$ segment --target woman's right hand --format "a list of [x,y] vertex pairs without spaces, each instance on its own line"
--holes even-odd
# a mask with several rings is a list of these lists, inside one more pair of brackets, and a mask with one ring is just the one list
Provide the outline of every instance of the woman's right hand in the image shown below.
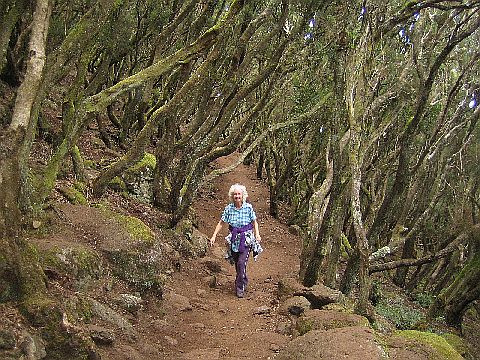
[[217,237],[213,236],[212,237],[210,240],[210,246],[213,246],[215,242],[216,238]]

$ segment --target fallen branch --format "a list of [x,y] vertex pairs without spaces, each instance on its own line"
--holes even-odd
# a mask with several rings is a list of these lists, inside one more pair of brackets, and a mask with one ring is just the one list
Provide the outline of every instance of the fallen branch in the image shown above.
[[432,262],[436,260],[444,257],[451,253],[457,249],[464,244],[471,234],[476,231],[480,231],[480,224],[476,224],[469,229],[465,231],[458,236],[449,244],[443,249],[439,251],[434,254],[430,254],[421,258],[417,259],[402,259],[381,264],[377,264],[369,266],[369,272],[370,274],[387,270],[389,270],[401,267],[417,266]]

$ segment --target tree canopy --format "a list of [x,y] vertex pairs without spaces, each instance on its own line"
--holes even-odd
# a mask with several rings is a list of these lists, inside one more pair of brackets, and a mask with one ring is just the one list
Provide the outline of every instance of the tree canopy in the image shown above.
[[[148,153],[156,155],[150,203],[169,214],[172,226],[185,217],[200,186],[233,167],[212,170],[211,164],[220,157],[238,152],[240,160],[256,165],[258,178],[265,178],[270,188],[270,213],[279,217],[279,205],[286,202],[292,210],[288,221],[301,227],[304,238],[300,276],[308,287],[320,281],[347,294],[358,288],[357,312],[368,315],[371,274],[395,268],[394,282],[403,288],[429,290],[437,296],[431,316],[443,310],[449,323],[459,324],[465,310],[480,296],[479,238],[479,143],[480,1],[421,0],[417,1],[323,1],[303,0],[235,1],[118,0],[114,1],[6,0],[0,6],[0,115],[0,235],[9,255],[22,251],[21,228],[46,207],[59,179],[70,176],[84,183],[92,197],[101,197],[116,178]],[[84,168],[88,160],[82,136],[87,129],[94,129],[114,156],[89,172]],[[20,283],[29,281],[21,275],[27,260],[0,258],[0,269],[11,268]],[[339,271],[342,252],[346,252],[347,268]],[[42,291],[24,286],[24,292]],[[35,154],[47,154],[45,162]]]

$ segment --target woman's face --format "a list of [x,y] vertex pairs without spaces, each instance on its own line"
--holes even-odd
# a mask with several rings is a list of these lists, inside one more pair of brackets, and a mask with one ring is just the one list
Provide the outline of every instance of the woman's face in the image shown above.
[[235,188],[233,194],[233,200],[235,205],[237,206],[242,204],[243,203],[242,198],[243,198],[243,194],[241,190],[237,188]]

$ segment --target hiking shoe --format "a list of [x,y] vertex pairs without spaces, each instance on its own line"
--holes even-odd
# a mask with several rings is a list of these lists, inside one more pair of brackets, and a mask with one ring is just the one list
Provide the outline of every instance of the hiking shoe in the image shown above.
[[237,291],[237,297],[239,298],[243,298],[244,296],[244,292],[242,291]]

